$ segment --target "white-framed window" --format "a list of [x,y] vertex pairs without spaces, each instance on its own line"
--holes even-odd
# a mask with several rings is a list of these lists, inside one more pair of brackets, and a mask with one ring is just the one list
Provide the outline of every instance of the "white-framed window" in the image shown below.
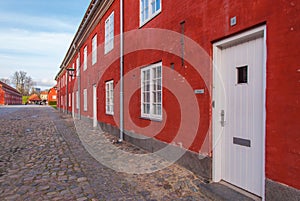
[[79,76],[80,74],[80,56],[78,53],[78,56],[76,60],[76,76]]
[[[73,73],[76,73],[74,72],[75,70],[75,63],[72,64],[72,69],[74,69]],[[75,74],[73,74],[72,79],[72,80],[75,79]]]
[[84,111],[87,111],[87,89],[84,89],[83,92],[83,101]]
[[76,109],[79,109],[79,93],[80,92],[76,91]]
[[109,17],[105,20],[105,40],[104,53],[106,54],[112,50],[114,46],[114,12],[112,12]]
[[162,8],[161,1],[163,0],[140,0],[140,27],[149,21],[161,12],[161,6]]
[[144,68],[141,69],[141,117],[160,120],[162,119],[162,62],[158,62],[160,63],[153,64]]
[[87,56],[88,58],[87,51],[87,46],[85,46],[84,49],[84,53],[83,57],[84,55],[83,62],[83,70],[85,71],[87,68]]
[[92,65],[94,65],[97,61],[97,33],[92,39]]
[[56,100],[57,96],[55,95],[53,95],[52,98],[54,100]]
[[105,85],[106,97],[106,114],[108,114],[113,115],[114,113],[114,96],[113,92],[114,94],[113,84],[113,80],[109,81],[107,81]]

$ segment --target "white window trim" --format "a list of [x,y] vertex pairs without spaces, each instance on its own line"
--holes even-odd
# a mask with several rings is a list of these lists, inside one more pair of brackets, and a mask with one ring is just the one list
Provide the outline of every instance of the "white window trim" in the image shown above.
[[76,91],[76,109],[79,109],[79,93],[80,92]]
[[105,54],[109,53],[114,47],[114,10],[110,15],[105,21],[105,32],[104,39],[105,37],[104,54]]
[[83,92],[83,99],[84,111],[87,111],[87,89],[84,89]]
[[[152,11],[152,5],[151,5],[153,1],[156,1],[154,0],[148,0],[148,5],[149,13],[148,18],[143,20],[142,17],[142,11],[144,10],[142,4],[142,2],[143,0],[140,0],[140,8],[139,12],[140,22],[140,27],[142,27],[144,25],[160,13],[161,13],[162,9],[162,0],[160,0],[160,9],[156,11],[153,14]],[[147,0],[144,0],[145,1]]]
[[113,80],[109,81],[108,80],[105,84],[105,106],[106,114],[113,115],[114,113],[114,89]]
[[[76,70],[75,69],[75,63],[72,64],[72,69]],[[72,77],[72,80],[74,80],[75,76],[74,74]]]
[[78,53],[78,56],[76,60],[76,76],[79,76],[80,74],[80,57]]
[[71,98],[72,94],[70,92],[69,95],[68,100],[69,98],[68,103],[68,107],[71,107],[71,100],[72,96]]
[[95,35],[92,39],[92,65],[96,64],[97,62],[97,34],[95,34]]
[[[153,120],[162,120],[163,106],[163,92],[162,87],[163,89],[162,82],[163,75],[162,68],[162,62],[160,62],[148,66],[141,69],[141,109],[141,117]],[[153,103],[154,105],[153,94],[154,86],[153,81],[153,76],[152,69],[157,67],[161,67],[161,78],[160,76],[161,82],[161,103],[160,101],[161,107],[161,114],[154,114]],[[149,70],[150,70],[150,114],[144,113],[143,107],[144,101],[145,103],[143,94],[144,92],[144,86],[143,81],[144,83],[143,76],[143,72]]]
[[83,55],[84,53],[83,57],[84,55],[83,62],[83,70],[84,72],[87,68],[87,56],[88,58],[87,51],[87,46],[84,47],[84,50]]

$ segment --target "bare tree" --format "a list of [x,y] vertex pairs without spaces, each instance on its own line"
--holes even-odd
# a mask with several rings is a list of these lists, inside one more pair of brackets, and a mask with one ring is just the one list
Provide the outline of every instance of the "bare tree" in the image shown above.
[[30,76],[29,76],[27,77],[26,77],[24,85],[24,91],[26,95],[29,95],[30,93],[31,87],[32,89],[35,84]]
[[27,73],[23,71],[17,71],[13,74],[12,78],[12,82],[15,86],[18,91],[23,95],[29,95],[30,93],[30,91],[35,84],[30,76],[27,76]]

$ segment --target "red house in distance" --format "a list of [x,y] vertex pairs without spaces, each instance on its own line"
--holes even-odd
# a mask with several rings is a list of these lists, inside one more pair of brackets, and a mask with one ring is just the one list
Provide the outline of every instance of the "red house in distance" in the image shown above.
[[[147,150],[154,152],[168,144],[187,151],[177,162],[204,178],[214,182],[224,181],[253,194],[264,200],[282,199],[287,200],[300,196],[300,157],[299,143],[300,139],[299,74],[300,17],[299,12],[300,4],[290,1],[249,1],[223,0],[217,1],[171,0],[141,1],[117,0],[92,0],[56,76],[58,108],[62,111],[72,113],[76,116],[90,121],[95,126],[99,125],[106,131],[119,136],[121,140],[127,140]],[[147,140],[135,139],[132,134],[147,137]]]
[[52,87],[48,92],[48,103],[51,102],[57,102],[57,92],[55,88],[56,87]]

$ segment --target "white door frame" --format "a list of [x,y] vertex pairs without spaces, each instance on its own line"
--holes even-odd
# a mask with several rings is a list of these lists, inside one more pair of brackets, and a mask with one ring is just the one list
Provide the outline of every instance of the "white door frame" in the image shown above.
[[97,122],[98,124],[97,117],[97,87],[96,85],[97,84],[93,85],[93,127],[97,127]]
[[[220,80],[220,76],[216,66],[220,65],[220,55],[222,47],[237,44],[243,41],[251,39],[260,35],[263,37],[264,44],[263,47],[263,92],[264,90],[263,97],[264,109],[262,112],[263,118],[262,135],[263,133],[262,140],[263,140],[262,145],[263,154],[262,159],[262,181],[262,198],[264,201],[265,183],[265,139],[266,131],[265,133],[266,125],[266,61],[267,57],[266,37],[266,25],[261,26],[225,39],[217,42],[213,44],[213,97],[213,101],[219,97],[219,100],[221,96],[226,101],[226,94],[219,85],[216,89],[217,84],[223,82]],[[219,182],[222,178],[222,134],[223,130],[220,123],[220,115],[218,111],[213,106],[212,120],[212,144],[213,152],[212,159],[213,163],[212,170],[212,178],[214,182]]]

